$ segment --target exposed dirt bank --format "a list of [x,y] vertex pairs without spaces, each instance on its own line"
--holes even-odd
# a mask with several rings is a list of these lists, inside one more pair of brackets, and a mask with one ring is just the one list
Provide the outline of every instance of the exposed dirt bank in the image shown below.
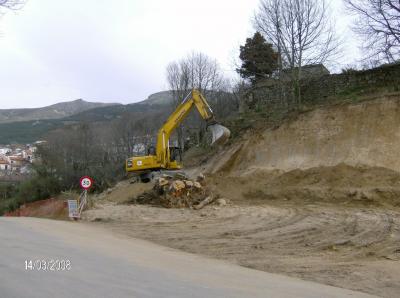
[[68,211],[67,202],[65,199],[57,198],[52,198],[50,199],[42,200],[30,203],[25,204],[16,210],[15,211],[6,213],[4,216],[16,216],[33,217],[37,217],[57,219],[61,219],[65,220],[68,219]]
[[210,160],[207,165],[203,166],[202,170],[210,173],[223,172],[227,174],[236,176],[259,169],[264,170],[279,170],[288,171],[296,169],[306,169],[323,166],[333,166],[343,163],[353,166],[365,165],[371,167],[383,167],[400,172],[400,159],[398,158],[400,150],[400,95],[394,95],[389,97],[368,101],[357,104],[338,105],[314,110],[300,115],[295,119],[287,122],[275,129],[268,129],[263,132],[247,136],[245,140],[233,146],[228,150],[220,153]]
[[331,167],[318,167],[305,170],[298,169],[287,172],[277,171],[254,171],[250,174],[237,177],[227,176],[223,173],[213,174],[208,179],[210,184],[214,185],[218,192],[238,204],[246,204],[267,203],[271,201],[291,201],[303,204],[318,202],[332,203],[337,205],[350,206],[375,206],[400,207],[400,173],[386,168],[370,167],[354,167],[343,164]]

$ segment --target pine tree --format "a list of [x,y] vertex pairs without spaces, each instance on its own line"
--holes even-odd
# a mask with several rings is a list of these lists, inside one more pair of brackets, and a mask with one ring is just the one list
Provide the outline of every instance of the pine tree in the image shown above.
[[240,58],[242,62],[241,68],[236,70],[243,78],[248,79],[253,83],[254,83],[263,78],[267,78],[271,76],[273,72],[277,69],[278,65],[278,53],[273,49],[272,44],[267,43],[264,37],[257,31],[252,38],[247,38],[245,45],[240,47]]

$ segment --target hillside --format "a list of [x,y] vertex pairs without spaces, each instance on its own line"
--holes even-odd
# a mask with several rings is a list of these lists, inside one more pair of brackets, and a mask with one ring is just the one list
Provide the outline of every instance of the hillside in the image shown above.
[[146,113],[158,111],[171,108],[170,106],[165,104],[157,103],[150,103],[145,100],[141,102],[130,104],[96,108],[86,111],[61,119],[63,121],[88,121],[97,122],[110,121],[121,117],[125,113],[130,113],[134,112],[141,113]]
[[322,166],[335,166],[342,163],[352,166],[382,167],[396,171],[400,171],[400,162],[398,155],[400,148],[400,93],[395,93],[391,95],[381,96],[360,103],[346,104],[341,104],[319,108],[299,115],[294,119],[289,119],[283,122],[279,127],[269,128],[247,138],[231,147],[229,151],[215,157],[215,163],[211,163],[208,172],[215,173],[220,171],[234,175],[248,174],[259,171],[290,171],[298,169],[304,170]]
[[52,130],[63,126],[64,125],[63,121],[55,119],[50,119],[48,120],[37,120],[20,122],[0,123],[0,144],[13,144],[11,143],[25,144],[32,143],[36,141],[41,139],[46,133]]
[[151,96],[146,100],[140,102],[126,105],[118,104],[93,103],[80,100],[62,103],[43,108],[33,109],[0,110],[0,144],[19,143],[31,143],[41,138],[51,130],[82,121],[97,122],[106,122],[120,118],[123,114],[128,112],[147,113],[157,112],[161,109],[168,109],[170,105],[162,103],[163,95],[169,92],[161,92]]
[[171,91],[164,91],[156,93],[155,93],[151,95],[144,101],[141,103],[147,103],[151,105],[163,105],[170,104],[173,100],[173,96]]
[[28,121],[36,120],[59,119],[66,117],[85,111],[95,108],[102,107],[114,106],[120,104],[114,103],[104,103],[88,102],[81,99],[71,101],[58,103],[53,105],[40,108],[18,109],[0,109],[0,123],[6,123]]

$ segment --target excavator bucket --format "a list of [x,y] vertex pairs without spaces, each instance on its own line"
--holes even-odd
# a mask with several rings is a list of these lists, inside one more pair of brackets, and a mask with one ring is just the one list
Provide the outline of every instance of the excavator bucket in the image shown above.
[[208,126],[208,128],[211,131],[212,135],[212,140],[211,145],[214,145],[223,144],[229,139],[230,135],[230,130],[227,128],[219,124],[215,124]]

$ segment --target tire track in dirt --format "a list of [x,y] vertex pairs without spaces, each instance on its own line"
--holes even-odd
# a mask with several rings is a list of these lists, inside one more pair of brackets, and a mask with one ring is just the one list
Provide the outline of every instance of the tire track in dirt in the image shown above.
[[342,205],[336,206],[332,204],[311,204],[303,206],[290,202],[272,202],[268,205],[248,206],[236,205],[219,208],[210,206],[201,211],[167,209],[144,206],[110,206],[106,209],[92,210],[85,213],[86,219],[102,217],[107,219],[103,224],[118,233],[148,240],[185,251],[224,259],[245,266],[261,270],[293,276],[346,288],[364,291],[386,297],[396,297],[400,289],[400,267],[398,263],[400,259],[400,210],[396,209],[347,207]]

